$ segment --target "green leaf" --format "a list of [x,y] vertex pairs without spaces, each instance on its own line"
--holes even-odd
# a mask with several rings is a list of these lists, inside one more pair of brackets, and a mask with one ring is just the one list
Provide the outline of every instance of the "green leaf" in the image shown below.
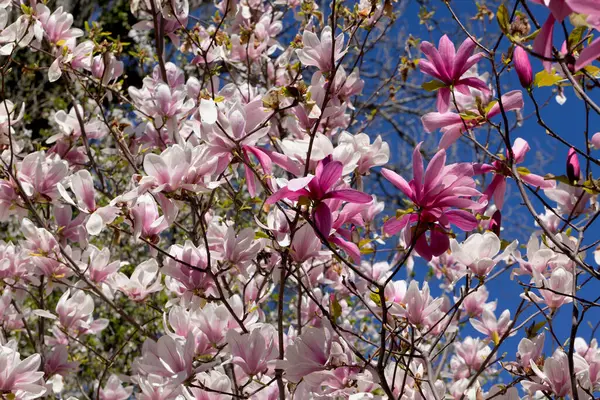
[[334,318],[335,319],[339,318],[341,316],[342,312],[342,308],[335,295],[332,295],[331,298],[330,308],[330,312]]
[[574,28],[569,35],[568,40],[568,49],[572,50],[576,50],[575,49],[574,47],[582,41],[583,35],[587,29],[586,26],[580,26],[575,28]]
[[564,78],[556,73],[554,69],[549,74],[545,69],[537,73],[534,80],[534,85],[537,87],[544,87],[553,86],[557,83],[563,80]]
[[431,92],[437,91],[438,90],[443,87],[447,87],[445,86],[447,85],[440,81],[436,80],[432,80],[424,83],[420,86],[425,90]]
[[379,306],[381,306],[381,304],[380,297],[378,293],[371,292],[369,296],[372,301]]
[[501,4],[498,9],[496,15],[497,20],[500,28],[504,34],[508,34],[510,31],[510,21],[509,12],[505,5]]

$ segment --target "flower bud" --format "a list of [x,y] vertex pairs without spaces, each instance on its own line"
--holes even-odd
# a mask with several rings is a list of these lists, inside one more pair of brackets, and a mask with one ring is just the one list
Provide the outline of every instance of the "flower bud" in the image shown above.
[[577,182],[580,178],[580,173],[581,175],[579,160],[575,150],[572,146],[568,152],[567,161],[567,175],[568,179],[572,182]]
[[596,149],[600,149],[600,132],[597,132],[592,136],[591,141],[592,146]]
[[490,220],[489,223],[488,229],[494,233],[499,237],[500,236],[501,224],[501,213],[499,210],[495,211]]
[[528,55],[526,51],[521,47],[517,46],[513,53],[513,60],[516,71],[522,86],[526,88],[531,87],[533,80],[532,70]]

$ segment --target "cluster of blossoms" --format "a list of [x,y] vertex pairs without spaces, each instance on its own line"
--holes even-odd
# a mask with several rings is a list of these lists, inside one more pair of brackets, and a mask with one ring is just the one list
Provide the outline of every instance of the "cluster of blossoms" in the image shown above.
[[[421,115],[425,133],[442,132],[440,143],[414,142],[411,162],[394,159],[393,142],[368,132],[376,112],[364,115],[366,85],[358,70],[365,58],[369,34],[395,21],[392,2],[365,1],[322,9],[312,0],[224,0],[209,4],[211,17],[202,22],[186,0],[131,1],[131,11],[137,20],[129,35],[138,46],[153,55],[139,84],[126,84],[127,66],[121,47],[74,27],[72,14],[34,1],[0,1],[0,71],[2,79],[21,53],[38,51],[46,62],[45,79],[68,90],[71,106],[49,112],[50,127],[37,144],[25,127],[27,105],[3,98],[0,106],[0,398],[24,400],[40,398],[120,400],[333,399],[398,399],[402,400],[592,398],[600,391],[600,350],[596,339],[585,340],[578,330],[598,301],[585,299],[581,288],[597,284],[600,273],[587,262],[583,234],[600,213],[596,200],[600,187],[590,173],[591,147],[600,147],[600,133],[586,141],[586,152],[570,146],[563,176],[539,175],[522,166],[531,147],[526,139],[509,135],[520,125],[525,102],[522,90],[503,91],[493,52],[470,34],[457,49],[445,34],[437,46],[425,41],[418,46],[425,58],[411,60],[429,80],[423,88],[436,92],[436,110]],[[590,66],[599,53],[600,38],[558,51],[552,47],[552,26],[568,17],[583,19],[589,32],[600,27],[600,3],[595,0],[554,0],[545,3],[552,13],[533,41],[503,32],[513,42],[503,67],[514,68],[525,91],[535,101],[530,54],[568,66],[563,74],[590,91],[598,82]],[[524,245],[503,239],[512,221],[504,215],[507,189],[517,187],[537,227]],[[490,298],[496,281],[509,275],[518,307]],[[552,321],[561,309],[574,313],[568,342],[558,340]],[[473,162],[453,162],[461,138],[484,155]],[[501,138],[497,155],[477,139],[482,129]],[[535,195],[543,202],[544,213],[538,215],[529,198]],[[511,336],[520,339],[516,351],[507,352],[506,342]],[[403,178],[402,164],[409,164],[413,179]],[[516,112],[516,122],[510,126],[507,112]],[[422,280],[420,270],[429,268],[430,276]],[[578,158],[588,161],[584,174]]]

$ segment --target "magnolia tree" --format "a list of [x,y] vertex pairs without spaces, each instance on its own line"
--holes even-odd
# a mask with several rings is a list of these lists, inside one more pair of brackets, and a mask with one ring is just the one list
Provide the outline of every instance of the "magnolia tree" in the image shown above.
[[[132,0],[126,11],[136,20],[125,41],[103,30],[101,14],[81,29],[73,27],[73,15],[52,2],[0,0],[0,327],[0,399],[387,399],[594,399],[600,391],[600,351],[597,340],[600,270],[593,258],[600,182],[594,179],[600,133],[593,134],[600,110],[600,68],[593,64],[600,55],[600,0],[511,0],[492,6],[472,1],[414,5],[386,1],[224,0],[194,5],[185,0]],[[550,171],[546,162],[525,167],[529,133],[521,130],[526,102],[534,111],[532,118],[556,146],[561,168]],[[585,129],[561,135],[546,119],[547,93],[564,103],[567,87],[571,105],[585,113]],[[26,75],[56,88],[57,98],[32,111],[22,98],[10,96]],[[419,18],[436,43],[407,34],[407,26]],[[47,128],[31,130],[31,112],[48,119]],[[520,209],[521,218],[507,218],[507,209]],[[134,72],[144,80],[129,80]]]

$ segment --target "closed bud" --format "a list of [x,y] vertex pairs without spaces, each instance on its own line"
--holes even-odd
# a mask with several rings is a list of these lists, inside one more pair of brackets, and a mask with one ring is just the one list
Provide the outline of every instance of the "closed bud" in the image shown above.
[[578,157],[575,150],[572,146],[568,152],[567,163],[567,177],[571,182],[575,182],[579,180],[581,172],[580,169],[580,165]]
[[513,60],[516,71],[522,86],[526,88],[531,87],[533,81],[533,77],[532,70],[528,55],[526,51],[521,47],[517,46],[513,53]]
[[499,237],[500,236],[501,222],[501,213],[498,209],[497,211],[495,211],[490,220],[488,229],[494,233]]

